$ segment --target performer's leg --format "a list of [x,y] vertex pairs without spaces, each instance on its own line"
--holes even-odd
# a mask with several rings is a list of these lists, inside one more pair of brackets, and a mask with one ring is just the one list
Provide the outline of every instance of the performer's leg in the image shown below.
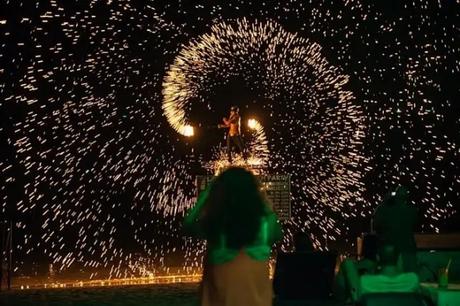
[[234,139],[234,141],[239,153],[242,154],[243,152],[243,146],[241,138],[241,136],[235,136]]
[[226,136],[227,140],[226,138],[227,150],[227,154],[229,162],[233,161],[232,160],[231,153],[231,136],[228,135]]
[[238,136],[231,136],[231,145],[233,149],[234,147],[234,151],[237,153],[239,153],[239,148],[238,144],[237,139]]
[[240,154],[242,154],[244,160],[245,159],[246,159],[245,149],[242,138],[239,134],[238,136],[235,136],[235,143],[238,149]]

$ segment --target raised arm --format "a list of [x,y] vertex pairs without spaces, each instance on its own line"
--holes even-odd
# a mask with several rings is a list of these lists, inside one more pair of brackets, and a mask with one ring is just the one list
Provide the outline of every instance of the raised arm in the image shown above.
[[268,228],[269,234],[268,232],[268,237],[270,244],[273,244],[282,239],[283,235],[282,228],[278,219],[275,213],[272,209],[267,206],[267,216]]
[[234,124],[238,123],[239,117],[239,115],[238,114],[234,114],[230,116],[229,120],[229,124]]
[[210,187],[208,186],[205,190],[201,192],[194,207],[189,210],[186,215],[183,222],[183,229],[185,233],[195,236],[204,236],[198,220],[202,211],[204,205],[208,196]]

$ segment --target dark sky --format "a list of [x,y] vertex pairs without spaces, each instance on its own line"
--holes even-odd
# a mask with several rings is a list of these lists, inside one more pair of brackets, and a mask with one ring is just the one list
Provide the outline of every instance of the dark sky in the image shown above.
[[[148,265],[162,265],[165,257],[186,253],[186,265],[195,261],[189,244],[183,242],[180,231],[180,219],[193,194],[193,177],[200,170],[190,160],[191,147],[206,160],[212,158],[211,149],[223,144],[223,131],[214,128],[233,103],[239,105],[244,118],[256,114],[265,128],[272,154],[270,171],[293,174],[293,204],[296,215],[292,222],[285,225],[288,230],[284,244],[289,245],[289,233],[301,230],[308,231],[324,246],[326,236],[351,237],[367,228],[370,214],[386,191],[404,183],[410,191],[411,202],[420,208],[421,230],[430,232],[456,229],[453,217],[460,198],[460,108],[459,104],[460,8],[456,1],[287,1],[273,2],[249,1],[72,1],[2,1],[0,23],[0,200],[3,219],[13,219],[17,224],[17,266],[22,267],[33,261],[54,262],[66,268],[97,262],[94,267],[122,265],[116,272],[139,273],[138,268],[126,268],[130,260],[146,261]],[[331,161],[336,153],[331,144],[312,135],[321,133],[329,117],[336,132],[347,129],[333,110],[338,107],[338,96],[318,91],[314,72],[302,63],[277,80],[284,86],[292,73],[295,91],[281,85],[274,98],[263,80],[270,80],[262,54],[240,57],[230,51],[226,57],[239,67],[232,76],[224,68],[216,66],[215,72],[196,76],[201,85],[197,95],[189,100],[188,120],[201,126],[195,139],[185,139],[170,127],[162,111],[162,85],[166,72],[182,48],[210,31],[212,24],[235,23],[243,18],[252,23],[274,21],[287,31],[321,45],[321,56],[350,79],[343,89],[351,91],[366,123],[365,136],[358,152],[369,161],[348,168],[361,175],[362,187],[349,186],[353,196],[340,210],[332,209],[343,194],[340,186],[327,179],[339,177],[333,170]],[[334,221],[341,234],[329,233],[326,224],[315,225],[315,220],[323,215]],[[323,184],[330,206],[325,206],[317,199]],[[311,136],[303,132],[306,128],[314,132]]]

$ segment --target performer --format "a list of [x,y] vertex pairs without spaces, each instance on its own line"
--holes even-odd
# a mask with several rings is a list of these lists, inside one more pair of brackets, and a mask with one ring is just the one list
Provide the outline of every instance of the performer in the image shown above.
[[237,149],[238,153],[243,154],[244,159],[244,147],[240,131],[240,122],[241,120],[238,107],[232,106],[230,110],[230,115],[228,119],[225,116],[223,119],[223,124],[219,125],[219,127],[228,128],[227,141],[227,152],[229,161],[232,162],[232,143]]

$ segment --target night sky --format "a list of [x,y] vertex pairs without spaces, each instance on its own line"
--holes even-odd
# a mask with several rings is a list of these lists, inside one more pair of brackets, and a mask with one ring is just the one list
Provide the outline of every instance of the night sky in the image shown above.
[[[185,212],[195,201],[194,177],[222,161],[224,130],[215,128],[232,104],[241,107],[244,135],[253,159],[259,161],[267,173],[291,174],[293,218],[284,224],[283,249],[289,249],[292,232],[306,231],[320,248],[344,247],[338,243],[367,230],[372,212],[388,191],[403,183],[410,190],[410,201],[420,209],[420,232],[443,232],[459,230],[457,210],[460,197],[460,2],[452,0],[426,1],[205,1],[2,1],[0,8],[0,217],[15,222],[15,265],[17,273],[46,272],[50,263],[64,273],[77,273],[91,278],[147,275],[177,266],[188,272],[198,269],[205,244],[182,236],[180,225]],[[183,136],[186,125],[195,127],[195,136]],[[257,130],[248,130],[246,120],[257,119]]]

